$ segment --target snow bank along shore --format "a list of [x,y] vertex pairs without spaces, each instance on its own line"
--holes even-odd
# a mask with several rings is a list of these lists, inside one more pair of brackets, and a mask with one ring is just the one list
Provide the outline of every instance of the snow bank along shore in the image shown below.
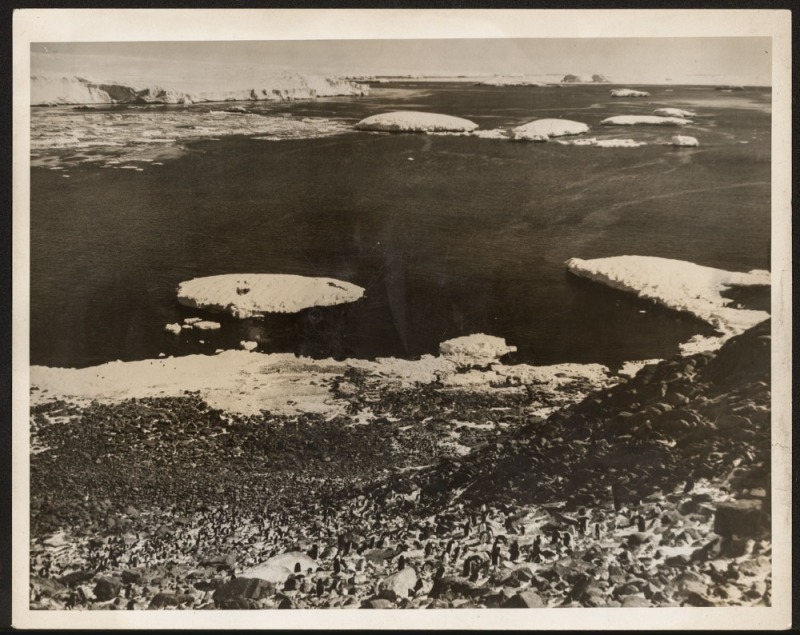
[[364,289],[351,283],[324,277],[309,277],[286,274],[225,274],[193,279],[180,284],[178,288],[178,301],[185,306],[228,313],[237,318],[246,318],[271,313],[295,313],[311,307],[330,306],[357,301],[364,295]]
[[720,332],[720,336],[712,338],[695,337],[681,346],[682,352],[687,353],[717,349],[730,337],[737,335],[769,318],[768,312],[733,307],[731,300],[720,295],[727,289],[736,286],[755,286],[770,285],[769,271],[755,270],[745,273],[733,272],[702,266],[689,262],[656,257],[640,256],[619,256],[589,260],[574,258],[567,261],[567,268],[571,273],[606,285],[619,290],[631,292],[644,299],[648,299],[668,308],[690,314],[709,324]]
[[530,388],[542,393],[541,401],[533,404],[534,411],[544,416],[557,407],[579,400],[591,390],[617,383],[620,379],[601,364],[559,364],[550,366],[506,365],[499,362],[499,357],[515,349],[499,338],[478,334],[442,343],[440,356],[426,355],[417,360],[381,358],[374,361],[354,359],[339,361],[302,358],[291,354],[266,354],[241,350],[229,350],[213,356],[198,355],[127,362],[118,361],[81,369],[35,366],[31,368],[32,404],[44,403],[57,397],[82,403],[94,400],[112,403],[134,398],[183,396],[186,391],[197,391],[209,405],[227,412],[252,415],[264,410],[277,414],[317,413],[329,417],[346,414],[348,402],[332,393],[331,382],[354,368],[366,373],[382,386],[410,387],[433,383],[444,389],[524,395]]
[[261,86],[241,89],[189,93],[174,89],[158,87],[136,87],[113,83],[93,82],[78,76],[31,76],[31,105],[98,104],[178,104],[187,105],[200,102],[231,101],[282,101],[337,96],[363,96],[369,94],[369,86],[339,78],[302,74],[294,72],[284,72],[265,78]]
[[479,126],[470,120],[443,114],[412,111],[396,111],[394,112],[376,114],[359,121],[355,126],[356,130],[391,132],[471,132]]

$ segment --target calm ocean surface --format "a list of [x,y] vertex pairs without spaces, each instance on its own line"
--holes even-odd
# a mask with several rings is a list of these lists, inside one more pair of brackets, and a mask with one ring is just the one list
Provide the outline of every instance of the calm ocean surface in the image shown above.
[[[618,362],[671,355],[691,334],[709,331],[694,320],[566,275],[564,263],[570,257],[591,258],[632,254],[680,259],[732,270],[770,268],[770,89],[723,92],[701,87],[650,87],[650,99],[612,99],[606,86],[539,88],[410,83],[374,86],[371,97],[260,106],[265,112],[342,119],[352,123],[367,115],[395,109],[424,110],[470,118],[484,128],[507,127],[544,117],[561,117],[589,123],[592,136],[634,138],[652,143],[636,149],[605,149],[446,136],[351,133],[320,139],[265,141],[240,136],[187,143],[184,155],[143,171],[103,169],[87,164],[69,169],[70,179],[38,166],[31,169],[31,363],[80,367],[117,359],[130,360],[234,348],[242,338],[259,340],[263,351],[290,351],[313,356],[417,356],[435,351],[442,340],[477,332],[500,336],[520,349],[513,360],[544,364],[560,362]],[[163,325],[201,313],[177,305],[175,289],[180,282],[194,277],[236,272],[287,273],[336,277],[366,287],[366,298],[352,305],[262,321],[224,320],[221,332],[167,334]],[[611,115],[647,113],[666,105],[696,110],[696,124],[684,127],[599,127],[599,121]],[[687,134],[699,138],[700,148],[682,149],[654,144],[675,134]]]

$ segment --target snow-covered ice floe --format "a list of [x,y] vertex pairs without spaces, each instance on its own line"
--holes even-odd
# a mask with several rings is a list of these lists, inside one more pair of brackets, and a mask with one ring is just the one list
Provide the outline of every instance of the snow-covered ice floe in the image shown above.
[[754,270],[746,273],[734,272],[699,265],[689,262],[650,256],[620,256],[588,260],[573,258],[566,262],[569,271],[574,274],[606,285],[615,289],[633,293],[641,298],[651,300],[665,307],[690,314],[709,324],[720,333],[719,337],[710,338],[696,337],[681,346],[681,350],[686,354],[699,351],[716,349],[726,340],[769,318],[769,313],[762,311],[736,308],[729,306],[733,301],[720,295],[728,288],[738,286],[755,286],[770,285],[770,272],[762,270]]
[[677,117],[664,117],[653,115],[623,115],[619,116],[613,116],[600,121],[601,125],[667,125],[674,126],[691,124],[692,122],[688,119]]
[[699,146],[699,141],[695,137],[680,135],[676,135],[671,138],[671,145],[681,147],[695,147]]
[[612,89],[610,93],[612,97],[649,97],[651,93],[644,91],[639,91],[631,89],[624,88],[622,89]]
[[364,289],[354,284],[330,278],[301,276],[288,274],[226,274],[192,279],[181,283],[178,288],[178,302],[190,307],[229,313],[237,318],[260,316],[269,313],[294,313],[311,307],[336,305],[355,301],[363,297]]
[[507,130],[502,129],[498,128],[496,129],[474,130],[471,135],[478,138],[489,139],[495,139],[506,140],[509,138]]
[[546,141],[553,137],[584,134],[589,131],[589,126],[583,123],[564,119],[539,119],[511,129],[511,136],[513,140],[520,141]]
[[665,108],[660,108],[655,110],[653,114],[660,116],[672,117],[687,118],[692,118],[696,116],[696,113],[687,110],[676,108],[669,107]]
[[606,139],[586,138],[587,139],[564,140],[559,140],[556,142],[563,145],[586,146],[591,146],[603,148],[633,148],[646,145],[646,142],[638,142],[632,139],[627,138],[623,139],[614,138],[610,139]]
[[443,114],[412,111],[396,111],[373,115],[358,122],[355,126],[356,130],[393,132],[471,132],[479,126],[470,120]]
[[602,139],[597,141],[596,146],[603,148],[634,148],[647,145],[645,142],[639,142],[629,138],[622,139]]

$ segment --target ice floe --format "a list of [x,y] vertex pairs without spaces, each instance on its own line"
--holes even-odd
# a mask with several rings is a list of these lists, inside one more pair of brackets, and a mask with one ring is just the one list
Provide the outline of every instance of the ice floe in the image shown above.
[[509,138],[507,130],[497,128],[499,129],[474,130],[471,134],[475,137],[486,139],[495,139],[506,140]]
[[717,348],[726,340],[769,318],[769,314],[764,311],[734,308],[731,300],[720,295],[728,288],[738,286],[757,286],[770,284],[770,272],[762,270],[754,270],[746,273],[734,272],[698,265],[690,262],[650,256],[619,256],[589,260],[573,258],[566,262],[568,270],[574,274],[638,296],[674,310],[688,313],[709,324],[720,333],[720,337],[711,338],[695,337],[680,348],[684,353]]
[[178,286],[178,301],[186,306],[228,313],[238,318],[258,316],[268,313],[293,313],[316,306],[330,306],[357,301],[363,296],[364,289],[351,283],[324,277],[309,277],[287,274],[225,274],[198,278],[183,282]]
[[597,141],[595,145],[602,148],[633,148],[646,145],[646,142],[640,142],[627,138],[622,139],[602,139]]
[[669,107],[665,108],[660,108],[655,110],[653,114],[660,116],[672,117],[687,118],[692,118],[696,116],[696,113],[687,110],[676,108]]
[[194,329],[203,330],[217,330],[221,329],[221,325],[219,322],[206,320],[201,320],[196,322],[192,325]]
[[684,147],[695,147],[699,146],[699,141],[695,137],[680,135],[676,135],[671,138],[671,145],[675,146]]
[[673,126],[691,124],[690,120],[679,117],[664,117],[653,115],[622,115],[620,116],[613,116],[600,121],[601,125],[668,125]]
[[589,128],[586,124],[579,122],[563,119],[539,119],[511,129],[511,135],[514,140],[521,141],[546,141],[553,137],[582,134],[588,132]]
[[478,125],[466,119],[443,114],[413,111],[396,111],[373,115],[358,122],[354,127],[358,130],[392,132],[470,132],[476,129]]
[[621,139],[617,138],[603,139],[598,139],[593,137],[591,138],[568,140],[559,140],[556,142],[562,145],[587,146],[591,146],[603,148],[633,148],[646,145],[646,142],[639,142],[629,138]]
[[612,97],[649,97],[650,93],[645,91],[641,91],[625,88],[620,89],[612,89],[610,93]]

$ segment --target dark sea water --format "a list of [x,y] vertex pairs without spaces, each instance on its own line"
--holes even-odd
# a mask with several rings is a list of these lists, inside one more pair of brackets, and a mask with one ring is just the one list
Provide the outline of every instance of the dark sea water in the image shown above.
[[[673,355],[679,343],[708,328],[694,320],[567,275],[564,264],[569,257],[592,258],[629,254],[674,258],[732,270],[768,269],[770,264],[770,89],[750,89],[728,93],[701,87],[650,87],[650,99],[613,99],[605,86],[539,88],[410,83],[374,86],[371,97],[263,106],[268,111],[355,121],[370,114],[397,109],[425,110],[470,118],[484,128],[508,127],[546,116],[573,119],[592,125],[591,136],[634,138],[651,144],[634,149],[604,149],[447,136],[391,135],[354,132],[325,138],[268,142],[240,136],[187,143],[185,154],[141,172],[82,165],[69,169],[69,179],[43,167],[31,169],[31,363],[80,367],[117,359],[130,360],[236,348],[240,339],[259,339],[261,350],[343,357],[414,356],[435,352],[442,340],[477,332],[500,336],[520,349],[513,360],[543,364],[561,362],[616,362]],[[237,272],[278,273],[330,276],[366,287],[366,298],[352,305],[262,321],[224,319],[222,332],[167,334],[163,325],[200,313],[177,305],[175,289],[180,282],[194,277]],[[597,125],[605,116],[648,113],[666,105],[696,110],[696,123],[679,129],[658,127],[610,128]],[[656,143],[677,133],[698,137],[700,148],[674,148]]]

